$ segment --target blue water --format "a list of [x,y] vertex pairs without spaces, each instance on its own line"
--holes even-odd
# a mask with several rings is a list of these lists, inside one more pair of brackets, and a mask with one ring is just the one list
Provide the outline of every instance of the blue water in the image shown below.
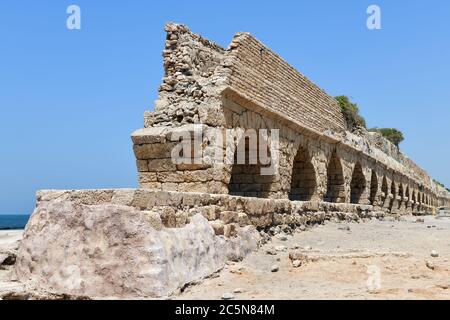
[[30,216],[28,215],[0,215],[0,230],[9,230],[24,229],[25,226]]

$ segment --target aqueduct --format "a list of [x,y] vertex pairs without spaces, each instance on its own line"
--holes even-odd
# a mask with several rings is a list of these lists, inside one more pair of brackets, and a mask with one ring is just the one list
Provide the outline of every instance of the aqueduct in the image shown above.
[[[362,132],[357,135],[348,132],[337,102],[251,35],[246,33],[238,33],[227,50],[189,31],[184,25],[168,24],[166,28],[167,38],[164,53],[165,74],[154,112],[145,114],[145,128],[133,134],[141,187],[154,190],[211,193],[263,198],[372,205],[374,210],[382,210],[397,214],[431,212],[439,205],[448,202],[448,194],[433,182],[429,176],[394,146],[376,133]],[[217,128],[236,130],[279,129],[279,171],[271,176],[260,176],[261,163],[228,164],[210,155],[226,153],[225,149],[230,146],[236,150],[239,146],[237,135],[220,144],[214,143]],[[169,155],[170,144],[160,138],[181,130],[192,132],[195,124],[202,124],[203,140],[202,152],[207,160],[199,164],[173,165]],[[247,144],[246,151],[252,153]]]

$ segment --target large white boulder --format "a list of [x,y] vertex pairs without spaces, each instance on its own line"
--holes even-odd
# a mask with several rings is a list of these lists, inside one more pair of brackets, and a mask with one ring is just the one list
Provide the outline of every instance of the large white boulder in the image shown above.
[[155,228],[155,216],[132,207],[112,204],[88,205],[81,205],[71,201],[54,201],[40,201],[27,226],[19,249],[15,271],[17,278],[36,290],[59,294],[95,297],[139,298],[144,297],[162,297],[170,295],[190,282],[197,281],[221,269],[227,260],[238,260],[256,248],[259,240],[259,234],[253,226],[238,229],[236,237],[229,239],[222,236],[216,236],[213,229],[205,218],[200,214],[190,217],[189,223],[181,228]]

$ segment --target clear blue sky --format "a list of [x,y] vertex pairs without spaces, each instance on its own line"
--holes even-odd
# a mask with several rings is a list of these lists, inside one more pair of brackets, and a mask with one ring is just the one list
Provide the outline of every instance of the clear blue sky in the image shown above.
[[[30,213],[34,205],[34,195],[37,189],[136,187],[137,181],[130,133],[143,126],[143,111],[152,109],[163,72],[161,54],[165,38],[163,27],[167,21],[185,23],[193,30],[226,47],[236,31],[249,31],[287,60],[295,67],[332,95],[346,94],[359,104],[369,126],[396,127],[405,132],[406,140],[402,145],[403,150],[434,177],[450,186],[449,161],[450,157],[449,128],[450,108],[450,1],[260,1],[90,1],[84,0],[62,1],[2,0],[0,4],[0,213]],[[66,7],[71,4],[80,5],[82,13],[82,30],[72,32],[66,28]],[[370,31],[366,28],[367,6],[374,3],[382,9],[382,30]]]

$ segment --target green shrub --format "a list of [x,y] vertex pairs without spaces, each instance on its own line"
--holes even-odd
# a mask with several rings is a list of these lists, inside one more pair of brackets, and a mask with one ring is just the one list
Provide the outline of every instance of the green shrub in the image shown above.
[[440,186],[444,188],[445,188],[445,185],[442,183],[434,179],[433,178],[434,183],[435,183]]
[[351,102],[347,96],[342,95],[335,97],[339,104],[343,115],[346,122],[347,128],[349,131],[353,131],[359,128],[366,128],[366,124],[365,120],[359,113],[359,108],[357,104]]
[[399,147],[399,144],[404,140],[404,136],[402,132],[397,129],[393,128],[374,128],[369,130],[369,131],[376,132],[380,133],[380,134],[392,143],[397,147]]

